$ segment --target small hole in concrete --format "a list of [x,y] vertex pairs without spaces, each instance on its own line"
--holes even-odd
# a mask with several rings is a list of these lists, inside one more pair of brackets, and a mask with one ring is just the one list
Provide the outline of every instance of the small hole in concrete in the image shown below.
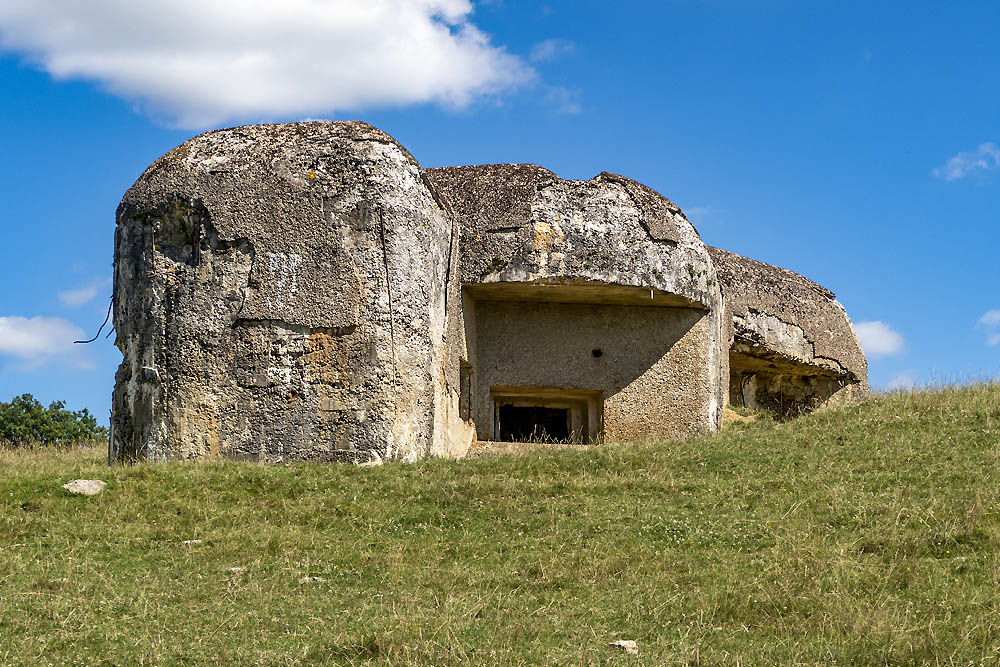
[[598,358],[603,356],[603,351],[600,349],[593,349],[591,353],[594,358]]

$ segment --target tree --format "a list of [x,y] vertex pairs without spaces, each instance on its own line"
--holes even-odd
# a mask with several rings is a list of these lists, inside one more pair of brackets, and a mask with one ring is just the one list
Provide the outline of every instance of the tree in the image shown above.
[[30,394],[23,394],[14,398],[8,403],[0,402],[0,441],[6,441],[19,445],[37,442],[45,444],[67,444],[77,441],[104,439],[108,438],[108,429],[98,425],[96,420],[86,408],[79,411],[66,410],[64,401],[54,401],[46,408]]

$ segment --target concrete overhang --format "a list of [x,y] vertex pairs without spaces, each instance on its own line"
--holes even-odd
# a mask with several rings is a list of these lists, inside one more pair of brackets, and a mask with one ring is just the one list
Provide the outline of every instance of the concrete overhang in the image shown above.
[[681,307],[708,310],[702,303],[680,295],[653,288],[585,280],[546,279],[540,281],[514,282],[463,283],[463,291],[476,300],[532,302],[569,303],[611,305],[626,305],[656,307]]

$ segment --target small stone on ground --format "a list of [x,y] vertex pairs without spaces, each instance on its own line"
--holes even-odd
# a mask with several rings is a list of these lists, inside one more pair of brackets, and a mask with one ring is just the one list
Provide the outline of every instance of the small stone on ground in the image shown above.
[[637,644],[634,640],[617,640],[617,641],[609,643],[609,646],[620,648],[624,653],[631,654],[638,654],[639,652]]
[[90,496],[98,494],[105,489],[106,485],[105,481],[97,480],[77,479],[64,484],[62,487],[72,493]]

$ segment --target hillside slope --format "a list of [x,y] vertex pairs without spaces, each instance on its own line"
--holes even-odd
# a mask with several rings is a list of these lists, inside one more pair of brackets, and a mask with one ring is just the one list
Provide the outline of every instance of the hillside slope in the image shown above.
[[[101,452],[8,452],[0,454],[0,662],[7,664],[298,664],[914,664],[996,664],[1000,651],[1000,384],[875,398],[861,404],[821,412],[787,423],[735,424],[717,435],[681,442],[637,444],[363,468],[344,465],[269,467],[232,463],[168,464],[107,468]],[[94,497],[71,496],[60,485],[80,477],[107,480],[107,490]],[[636,640],[641,653],[627,656],[607,644],[619,639]]]

